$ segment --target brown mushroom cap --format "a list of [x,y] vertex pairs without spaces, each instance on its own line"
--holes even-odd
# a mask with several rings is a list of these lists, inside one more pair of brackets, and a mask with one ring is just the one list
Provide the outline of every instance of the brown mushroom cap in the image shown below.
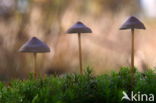
[[50,52],[50,48],[43,42],[37,38],[35,37],[32,38],[25,43],[19,50],[21,52],[26,52],[39,53]]
[[145,26],[144,25],[140,20],[133,16],[132,16],[130,17],[129,17],[127,21],[121,26],[120,30],[131,29],[145,29]]
[[92,30],[81,22],[79,20],[77,23],[72,26],[72,27],[68,29],[66,33],[71,33],[69,34],[74,33],[92,33]]

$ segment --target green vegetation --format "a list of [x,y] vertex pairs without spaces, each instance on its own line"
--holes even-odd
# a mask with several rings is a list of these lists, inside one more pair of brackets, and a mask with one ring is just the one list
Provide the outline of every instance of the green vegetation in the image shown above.
[[[110,74],[104,74],[99,76],[95,76],[93,75],[91,70],[87,69],[84,75],[74,74],[69,74],[61,76],[53,76],[47,77],[43,79],[42,78],[35,80],[32,76],[27,80],[20,80],[12,81],[7,87],[4,83],[0,83],[0,103],[120,103],[123,95],[122,92],[124,91],[129,94],[130,92],[131,91],[145,93],[149,94],[150,93],[156,95],[156,75],[153,70],[152,72],[151,70],[147,71],[143,74],[138,72],[135,73],[135,82],[133,86],[133,88],[131,84],[131,74],[129,69],[127,68],[120,68],[122,69],[118,72],[113,72]],[[127,101],[123,101],[121,102],[126,102],[127,103]]]

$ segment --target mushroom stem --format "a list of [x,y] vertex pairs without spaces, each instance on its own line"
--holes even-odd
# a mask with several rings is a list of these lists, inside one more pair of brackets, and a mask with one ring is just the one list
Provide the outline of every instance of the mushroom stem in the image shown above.
[[81,35],[82,34],[78,33],[78,37],[79,49],[79,57],[80,69],[80,73],[82,74],[83,73],[82,66],[82,59],[81,46]]
[[131,41],[132,39],[131,44],[131,68],[132,82],[132,87],[134,83],[134,78],[135,80],[134,75],[135,70],[133,69],[135,69],[134,66],[134,28],[132,28],[131,30],[132,36],[132,37]]
[[36,57],[37,59],[37,53],[33,53],[34,57],[34,72],[33,70],[34,74],[35,79],[37,76],[36,72],[37,66]]
[[132,49],[131,54],[131,65],[132,73],[134,73],[134,29],[132,27],[131,31],[132,33],[132,37],[131,48],[132,46],[131,51]]

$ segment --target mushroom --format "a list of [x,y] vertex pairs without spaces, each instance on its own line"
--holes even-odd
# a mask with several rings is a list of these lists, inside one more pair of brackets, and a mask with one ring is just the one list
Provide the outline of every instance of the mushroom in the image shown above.
[[36,65],[37,61],[36,63],[37,53],[43,53],[50,52],[50,48],[43,42],[37,38],[35,37],[33,37],[25,43],[19,50],[19,52],[28,53],[33,53],[34,59],[34,68],[33,73],[34,71],[34,77],[36,77],[37,76],[36,71],[37,67],[36,69],[37,63]]
[[131,42],[131,71],[133,77],[134,74],[134,30],[137,29],[145,29],[145,26],[144,25],[140,20],[133,16],[132,16],[130,17],[129,17],[127,21],[120,27],[120,30],[131,29],[131,33],[132,37]]
[[69,34],[73,33],[77,33],[78,34],[78,38],[79,52],[79,56],[80,70],[81,75],[83,73],[82,66],[82,59],[81,46],[81,33],[92,33],[92,30],[81,22],[79,21],[76,23],[68,29],[66,33],[70,33]]

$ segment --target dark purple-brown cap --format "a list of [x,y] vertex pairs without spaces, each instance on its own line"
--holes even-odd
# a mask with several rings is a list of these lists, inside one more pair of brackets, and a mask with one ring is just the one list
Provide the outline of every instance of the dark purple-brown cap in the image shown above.
[[25,43],[19,50],[21,52],[26,52],[39,53],[50,52],[50,48],[43,42],[37,38],[35,37],[33,37]]
[[77,23],[72,26],[72,27],[68,29],[66,33],[71,33],[69,34],[74,33],[92,33],[92,30],[81,22],[79,20]]
[[132,16],[130,17],[129,17],[127,21],[120,27],[120,30],[131,29],[145,29],[145,26],[144,25],[140,20],[133,16]]

